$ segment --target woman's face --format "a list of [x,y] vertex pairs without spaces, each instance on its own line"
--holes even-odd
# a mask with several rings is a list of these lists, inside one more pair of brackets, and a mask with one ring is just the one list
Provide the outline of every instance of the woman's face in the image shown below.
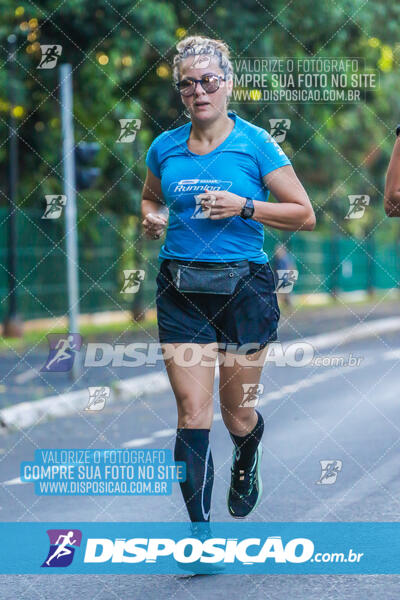
[[[186,108],[189,112],[192,120],[205,121],[212,121],[221,116],[226,114],[227,96],[231,93],[232,85],[232,81],[221,81],[219,89],[212,93],[207,93],[199,82],[192,96],[181,96],[182,101]],[[196,56],[196,61],[193,57],[189,57],[183,60],[180,65],[180,81],[186,78],[200,79],[204,75],[219,75],[224,77],[224,72],[219,66],[219,61],[217,56],[203,56],[204,60],[198,60],[200,56]]]

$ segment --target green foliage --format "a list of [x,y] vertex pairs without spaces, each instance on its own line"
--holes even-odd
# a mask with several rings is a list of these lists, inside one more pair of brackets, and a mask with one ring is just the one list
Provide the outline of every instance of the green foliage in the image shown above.
[[[317,4],[311,0],[299,0],[288,4],[282,0],[229,2],[224,0],[211,4],[205,0],[195,0],[189,4],[177,0],[169,2],[117,0],[71,0],[60,4],[58,0],[44,0],[40,2],[0,0],[1,69],[0,74],[0,165],[2,182],[7,179],[8,115],[10,108],[7,104],[7,36],[13,32],[17,35],[17,104],[23,107],[23,114],[18,120],[20,167],[18,198],[21,207],[41,207],[45,194],[61,191],[60,114],[58,70],[37,70],[40,55],[36,44],[54,43],[62,45],[62,62],[72,63],[74,78],[75,141],[99,141],[101,148],[98,158],[101,176],[95,188],[79,194],[79,216],[89,229],[91,217],[108,211],[122,215],[138,214],[141,188],[145,173],[144,157],[149,144],[162,130],[183,124],[181,103],[171,84],[170,67],[175,45],[181,35],[197,33],[226,40],[234,58],[270,57],[361,57],[367,68],[380,73],[380,87],[358,104],[244,104],[231,107],[242,116],[269,130],[269,118],[286,117],[291,119],[292,126],[283,147],[290,157],[316,208],[319,229],[362,237],[373,229],[383,240],[398,235],[399,224],[385,218],[382,210],[384,177],[394,140],[393,129],[398,120],[400,106],[397,71],[399,60],[398,28],[400,5],[384,0],[379,3],[366,3],[362,0],[342,0]],[[371,209],[362,221],[344,219],[350,194],[368,194],[371,198]],[[133,144],[118,144],[119,118],[141,118],[142,126]],[[5,188],[0,203],[6,205]]]

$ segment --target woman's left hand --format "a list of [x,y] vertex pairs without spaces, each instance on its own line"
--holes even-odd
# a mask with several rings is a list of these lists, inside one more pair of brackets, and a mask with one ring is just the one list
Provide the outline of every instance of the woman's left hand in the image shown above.
[[239,215],[246,201],[245,198],[228,191],[206,190],[203,193],[212,194],[216,199],[214,204],[206,200],[202,202],[203,206],[210,209],[209,219],[223,219]]

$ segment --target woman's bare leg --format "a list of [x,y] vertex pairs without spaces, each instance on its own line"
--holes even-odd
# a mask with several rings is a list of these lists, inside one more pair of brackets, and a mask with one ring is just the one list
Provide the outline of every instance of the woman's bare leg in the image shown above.
[[224,422],[228,430],[232,433],[239,436],[244,436],[254,428],[257,422],[257,414],[254,407],[246,407],[240,406],[243,402],[244,396],[243,384],[250,384],[256,387],[259,383],[264,362],[267,351],[267,346],[261,350],[246,357],[242,355],[238,361],[238,356],[227,353],[220,354],[220,364],[219,368],[220,376],[219,389],[221,412]]
[[244,518],[256,508],[261,498],[262,490],[262,484],[260,470],[262,451],[261,439],[264,431],[264,422],[261,414],[255,408],[257,401],[257,394],[253,395],[251,403],[245,396],[244,383],[256,392],[265,358],[267,347],[257,352],[247,357],[229,354],[220,355],[220,402],[222,416],[234,445],[234,451],[231,470],[231,482],[227,497],[228,511],[234,518]]
[[[190,518],[192,522],[200,522],[209,521],[210,517],[211,494],[214,476],[213,462],[209,440],[209,433],[211,428],[213,416],[213,391],[216,356],[216,349],[210,355],[210,350],[217,347],[213,345],[205,345],[195,344],[195,355],[200,359],[190,366],[182,360],[182,344],[162,344],[163,352],[171,357],[165,359],[166,368],[176,400],[178,413],[177,434],[174,452],[174,460],[186,464],[186,480],[180,483],[182,493]],[[189,358],[191,352],[187,351]]]

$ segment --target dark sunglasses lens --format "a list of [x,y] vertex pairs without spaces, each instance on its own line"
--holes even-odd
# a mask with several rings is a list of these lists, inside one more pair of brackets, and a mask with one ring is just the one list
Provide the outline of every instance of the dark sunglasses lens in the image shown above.
[[190,80],[183,80],[178,83],[178,88],[181,94],[185,95],[188,94],[192,93],[194,88],[194,83]]
[[211,92],[215,92],[219,87],[219,78],[217,77],[213,77],[207,76],[203,78],[202,79],[202,86],[205,91],[210,93]]

